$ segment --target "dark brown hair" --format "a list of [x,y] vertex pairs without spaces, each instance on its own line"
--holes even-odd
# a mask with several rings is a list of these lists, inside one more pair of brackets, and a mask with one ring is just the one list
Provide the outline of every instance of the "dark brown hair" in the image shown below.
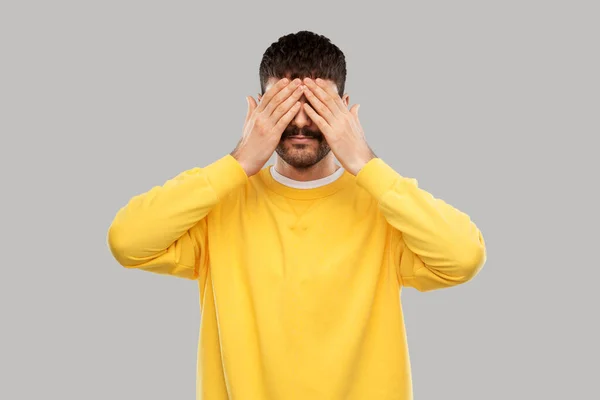
[[309,31],[299,31],[299,32],[283,36],[269,46],[263,55],[259,70],[261,93],[264,94],[267,81],[271,78],[281,79],[288,76],[292,79],[305,77],[327,79],[335,82],[340,96],[343,96],[347,72],[344,53],[326,37]]

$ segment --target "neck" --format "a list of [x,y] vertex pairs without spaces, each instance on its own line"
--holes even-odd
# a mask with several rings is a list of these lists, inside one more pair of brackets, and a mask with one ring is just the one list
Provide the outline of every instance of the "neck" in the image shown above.
[[275,170],[280,174],[290,179],[298,181],[310,181],[324,178],[331,175],[340,168],[336,163],[332,153],[329,154],[316,164],[308,168],[302,169],[295,168],[284,161],[278,156],[275,161]]

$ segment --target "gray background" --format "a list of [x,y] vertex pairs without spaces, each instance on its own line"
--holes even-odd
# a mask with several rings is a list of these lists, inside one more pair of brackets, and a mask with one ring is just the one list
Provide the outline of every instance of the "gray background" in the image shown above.
[[410,289],[403,293],[416,399],[587,399],[598,398],[599,279],[598,224],[599,45],[598,8],[593,1],[442,1],[381,3],[317,2],[208,4],[197,1],[3,1],[0,10],[1,253],[0,399],[193,399],[199,312],[197,286],[192,282],[121,269],[111,257],[106,244],[106,232],[115,212],[132,197],[191,167],[206,165],[231,151],[239,138],[246,110],[245,96],[258,94],[258,65],[265,49],[282,35],[306,29],[326,35],[346,53],[349,71],[347,87],[351,103],[361,103],[360,118],[373,150],[403,175],[417,178],[424,189],[467,212],[484,232],[490,256],[477,279],[457,289],[422,294]]

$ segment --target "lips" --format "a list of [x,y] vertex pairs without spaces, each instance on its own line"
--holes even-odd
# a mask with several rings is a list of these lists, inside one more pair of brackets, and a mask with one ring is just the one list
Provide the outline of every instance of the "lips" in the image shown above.
[[315,139],[310,137],[300,136],[294,136],[287,138],[287,140],[292,143],[301,144],[305,144],[312,143],[310,142],[317,140]]

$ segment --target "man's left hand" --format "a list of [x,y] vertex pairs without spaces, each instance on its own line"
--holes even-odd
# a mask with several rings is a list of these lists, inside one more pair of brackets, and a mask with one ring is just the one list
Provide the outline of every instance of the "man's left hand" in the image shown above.
[[304,82],[306,86],[304,93],[309,103],[304,103],[304,108],[307,114],[323,134],[332,151],[338,160],[346,170],[356,176],[367,163],[376,156],[367,144],[358,116],[359,105],[354,105],[349,111],[339,95],[321,79],[313,80],[305,77]]

